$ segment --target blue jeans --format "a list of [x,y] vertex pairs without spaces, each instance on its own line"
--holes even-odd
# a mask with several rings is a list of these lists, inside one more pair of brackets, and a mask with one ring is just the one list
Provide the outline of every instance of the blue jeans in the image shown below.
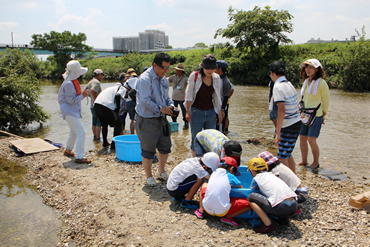
[[194,150],[194,141],[196,134],[200,132],[204,129],[216,129],[216,114],[214,110],[214,109],[209,110],[205,111],[204,110],[200,110],[194,107],[191,107],[190,112],[191,110],[191,124],[190,122],[192,139],[191,142],[191,150],[195,151]]

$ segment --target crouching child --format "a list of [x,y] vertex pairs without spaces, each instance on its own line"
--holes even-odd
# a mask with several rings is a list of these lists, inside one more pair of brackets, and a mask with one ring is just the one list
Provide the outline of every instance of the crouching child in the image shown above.
[[272,231],[274,227],[270,219],[265,212],[278,218],[277,222],[284,225],[289,224],[289,217],[294,215],[298,208],[298,204],[296,200],[297,195],[294,192],[284,181],[280,179],[270,172],[268,172],[268,168],[266,162],[261,157],[251,159],[248,163],[248,167],[253,177],[250,188],[257,190],[260,190],[263,194],[252,192],[248,197],[248,199],[250,206],[260,217],[263,222],[261,225],[254,228],[256,232],[264,233]]
[[204,218],[204,214],[205,212],[211,215],[221,217],[221,222],[233,226],[238,226],[238,223],[234,221],[233,217],[243,214],[251,210],[248,200],[245,198],[230,198],[230,192],[232,187],[239,188],[243,188],[240,181],[236,178],[239,174],[237,162],[234,158],[226,157],[221,159],[219,167],[211,176],[208,183],[205,182],[202,186],[200,194],[200,208],[193,213],[199,218]]
[[[257,156],[265,160],[266,163],[269,171],[282,180],[297,194],[297,201],[298,203],[302,203],[306,201],[308,196],[308,191],[307,186],[302,185],[301,181],[295,173],[289,168],[280,162],[277,157],[274,157],[270,152],[266,151],[261,153]],[[300,210],[300,209],[295,213],[298,214]]]
[[190,158],[182,162],[173,169],[168,178],[167,183],[167,190],[170,196],[172,196],[174,201],[181,202],[180,206],[184,208],[188,208],[194,210],[198,208],[197,203],[192,200],[194,196],[202,184],[204,178],[209,179],[211,173],[217,169],[220,160],[218,155],[214,152],[210,152],[205,154],[202,158]]

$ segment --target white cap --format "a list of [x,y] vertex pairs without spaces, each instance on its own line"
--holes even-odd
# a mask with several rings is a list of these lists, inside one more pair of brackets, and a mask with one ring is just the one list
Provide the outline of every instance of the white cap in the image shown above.
[[219,157],[216,153],[212,152],[208,152],[201,158],[202,162],[208,167],[212,169],[212,171],[214,171],[218,168],[220,161]]
[[314,66],[316,68],[320,67],[323,68],[322,64],[318,61],[320,60],[314,59],[311,59],[307,60],[299,65],[301,66],[299,67],[305,67],[306,65],[306,64]]
[[63,78],[67,81],[73,80],[84,74],[88,71],[88,68],[84,67],[81,67],[80,63],[78,61],[74,60],[68,62],[66,68],[66,72],[63,74]]

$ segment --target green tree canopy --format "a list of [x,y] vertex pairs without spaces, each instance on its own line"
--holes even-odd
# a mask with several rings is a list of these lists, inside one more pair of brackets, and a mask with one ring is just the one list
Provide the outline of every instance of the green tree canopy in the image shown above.
[[87,38],[84,33],[73,34],[69,31],[65,31],[61,33],[55,31],[51,31],[50,34],[44,32],[44,35],[38,34],[33,34],[30,44],[37,48],[40,48],[54,52],[54,57],[57,63],[57,72],[60,76],[64,72],[65,66],[71,58],[72,53],[77,57],[79,57],[86,53],[91,51],[93,48],[85,44]]
[[232,39],[236,45],[237,48],[250,48],[251,51],[267,46],[291,43],[293,42],[283,33],[291,33],[293,30],[293,25],[290,20],[294,17],[285,10],[277,11],[279,10],[271,10],[270,5],[262,8],[255,6],[253,10],[249,11],[238,10],[234,9],[230,5],[228,12],[230,24],[224,29],[221,28],[216,31],[214,38],[221,37]]
[[0,52],[0,72],[6,77],[0,79],[0,128],[15,128],[35,122],[41,123],[46,121],[48,115],[37,103],[42,92],[35,75],[36,71],[38,68],[38,62],[36,56],[28,50],[22,51],[18,49],[8,49],[4,52]]
[[195,48],[208,48],[208,47],[205,43],[201,42],[199,42],[195,44],[194,47]]

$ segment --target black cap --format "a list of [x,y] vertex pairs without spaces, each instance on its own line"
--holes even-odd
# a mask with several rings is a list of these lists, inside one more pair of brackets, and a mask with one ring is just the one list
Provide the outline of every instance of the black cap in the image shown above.
[[278,75],[285,75],[285,65],[280,61],[275,61],[270,64],[269,69],[270,71],[276,73]]
[[227,68],[228,67],[228,63],[226,61],[222,60],[217,60],[216,63],[219,68]]
[[226,156],[234,158],[237,162],[239,167],[240,165],[240,157],[242,153],[242,148],[239,142],[235,141],[226,141],[223,146],[224,150],[225,150],[225,154]]
[[201,68],[206,69],[217,69],[216,59],[212,54],[208,54],[204,56],[202,61],[199,65]]

